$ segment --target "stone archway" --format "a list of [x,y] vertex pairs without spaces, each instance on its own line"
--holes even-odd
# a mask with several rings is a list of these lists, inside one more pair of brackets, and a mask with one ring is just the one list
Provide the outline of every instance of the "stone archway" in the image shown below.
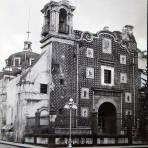
[[101,104],[98,110],[98,121],[99,133],[102,134],[108,135],[112,135],[117,133],[117,111],[115,105],[109,102],[104,102],[106,103]]

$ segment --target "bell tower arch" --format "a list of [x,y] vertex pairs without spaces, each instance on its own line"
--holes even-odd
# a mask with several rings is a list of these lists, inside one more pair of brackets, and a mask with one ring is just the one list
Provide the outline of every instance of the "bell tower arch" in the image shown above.
[[58,34],[62,35],[62,34],[70,36],[73,32],[73,12],[75,9],[75,7],[70,4],[69,1],[65,0],[63,0],[59,2],[51,1],[45,5],[43,9],[41,11],[44,15],[44,21],[42,29],[42,34],[41,32],[42,37],[46,37],[49,34],[54,34],[58,35]]
[[59,15],[59,33],[61,33],[68,34],[69,32],[68,18],[67,12],[63,7],[61,10],[60,8]]

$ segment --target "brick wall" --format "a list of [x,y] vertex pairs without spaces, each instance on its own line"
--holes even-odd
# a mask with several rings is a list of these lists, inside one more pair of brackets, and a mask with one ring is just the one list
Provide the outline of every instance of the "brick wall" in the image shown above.
[[[137,104],[138,86],[138,58],[136,50],[136,43],[130,43],[128,47],[124,47],[114,38],[112,34],[108,33],[102,34],[98,37],[94,37],[92,41],[90,42],[82,40],[72,45],[60,42],[52,42],[53,53],[52,58],[53,56],[53,61],[60,65],[60,69],[57,73],[53,73],[53,81],[55,85],[55,89],[51,94],[51,106],[54,106],[57,114],[59,113],[59,109],[63,109],[64,105],[68,101],[70,97],[74,99],[74,102],[77,102],[77,92],[78,94],[78,107],[77,111],[78,121],[78,126],[90,126],[90,116],[93,109],[93,88],[101,89],[101,91],[97,90],[95,94],[99,93],[103,96],[110,96],[110,98],[118,96],[119,101],[116,101],[117,105],[119,105],[121,110],[121,95],[122,97],[122,111],[118,111],[124,115],[125,115],[125,110],[131,110],[133,116],[134,110],[134,96],[135,98],[135,105]],[[106,86],[101,84],[101,65],[115,68],[114,69],[114,86]],[[111,54],[105,53],[102,52],[102,42],[103,38],[111,39],[111,50],[112,50]],[[82,87],[89,88],[89,99],[81,99],[81,91]],[[86,71],[87,67],[94,68],[94,79],[86,78]],[[132,94],[132,103],[125,103],[125,92],[128,92]],[[85,107],[89,109],[87,118],[81,117],[81,107]],[[94,57],[92,58],[86,57],[86,52],[87,48],[92,48],[94,52]],[[120,73],[127,73],[127,83],[120,83]],[[120,55],[126,55],[126,64],[120,64]],[[78,59],[78,93],[77,90],[77,57]],[[60,85],[60,78],[64,79],[64,85]],[[63,114],[68,116],[68,112],[64,108]],[[78,44],[78,56],[76,55],[77,51],[77,47],[76,44]],[[133,63],[133,56],[134,58],[134,66]],[[134,69],[134,75],[132,74]],[[115,93],[116,90],[119,93]],[[110,92],[106,91],[109,90]],[[135,91],[135,97],[134,95]],[[133,55],[134,52],[134,57]]]
[[[131,46],[130,45],[131,49],[129,49],[122,47],[121,46],[118,41],[117,43],[110,34],[103,34],[98,37],[100,38],[94,38],[92,42],[81,41],[79,45],[79,97],[79,114],[77,115],[81,116],[80,109],[82,107],[88,107],[90,113],[92,110],[92,101],[93,97],[92,95],[93,93],[91,88],[94,87],[101,89],[108,90],[106,89],[113,90],[120,90],[123,98],[123,102],[122,107],[123,108],[122,113],[125,114],[125,110],[127,109],[132,110],[132,115],[134,111],[134,99],[133,101],[134,96],[133,91],[133,87],[135,88],[135,92],[136,100],[137,102],[137,95],[138,81],[137,83],[138,77],[138,72],[137,63],[138,63],[137,59],[136,46]],[[114,81],[115,85],[111,87],[109,86],[105,86],[101,85],[101,65],[114,67],[114,71],[115,77]],[[107,38],[111,39],[112,48],[112,52],[111,54],[107,54],[102,52],[102,40],[103,38]],[[89,88],[89,99],[81,99],[80,96],[81,88],[84,87]],[[86,67],[90,67],[94,68],[94,79],[92,79],[86,78]],[[125,103],[125,92],[128,92],[132,93],[132,103]],[[94,58],[90,58],[86,57],[86,52],[87,48],[92,48],[94,51]],[[123,84],[120,83],[120,73],[126,73],[127,75],[127,83]],[[127,60],[125,65],[121,64],[120,63],[120,54],[126,55],[126,60]],[[130,51],[134,52],[135,63],[134,67],[134,83],[133,80],[133,57]],[[102,95],[115,96],[115,94],[109,94],[109,92],[104,91],[106,92],[97,92]],[[81,126],[86,125],[87,122],[83,123],[84,119],[80,117],[79,124]],[[121,95],[119,95],[118,98],[120,101],[116,103],[120,106],[121,100]]]
[[[67,115],[69,118],[69,111],[63,108],[67,101],[68,102],[70,98],[73,98],[74,102],[76,102],[76,54],[76,47],[75,49],[74,45],[70,45],[65,43],[58,42],[54,42],[52,43],[53,51],[53,63],[51,64],[57,63],[55,64],[59,64],[59,67],[57,71],[53,73],[53,82],[55,86],[54,90],[51,94],[51,106],[53,106],[58,116],[59,114],[65,116]],[[64,81],[64,85],[61,84],[60,81],[62,78]],[[73,113],[75,113],[74,110]]]

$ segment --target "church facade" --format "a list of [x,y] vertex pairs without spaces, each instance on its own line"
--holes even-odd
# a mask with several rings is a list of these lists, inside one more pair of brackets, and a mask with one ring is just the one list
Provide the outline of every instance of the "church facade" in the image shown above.
[[[67,112],[64,108],[64,106],[71,97],[77,105],[77,110],[73,112],[74,121],[72,126],[78,128],[82,127],[91,129],[92,124],[91,121],[92,114],[95,115],[93,126],[98,135],[102,129],[104,134],[110,134],[112,133],[119,134],[126,128],[123,119],[127,115],[132,116],[132,127],[136,127],[137,122],[138,104],[138,57],[137,44],[133,32],[133,26],[129,25],[124,26],[121,32],[119,31],[109,31],[109,27],[104,27],[103,30],[93,33],[76,30],[73,29],[73,13],[76,7],[70,5],[68,1],[64,0],[60,2],[52,1],[44,6],[44,7],[41,11],[44,15],[44,25],[41,32],[42,37],[41,42],[42,46],[42,50],[50,50],[52,60],[51,65],[51,72],[52,80],[55,86],[54,91],[50,93],[49,109],[53,107],[56,113],[64,117]],[[65,128],[67,121],[64,122],[64,118],[63,121],[59,124]],[[57,120],[58,122],[58,115]]]
[[[139,126],[138,113],[139,109],[138,90],[140,82],[138,67],[138,54],[137,45],[133,31],[134,27],[130,25],[125,25],[122,29],[122,31],[110,31],[108,26],[106,26],[101,30],[95,33],[87,31],[73,30],[73,13],[75,9],[67,0],[63,0],[59,2],[51,1],[45,5],[41,11],[44,16],[44,22],[41,33],[41,38],[40,42],[42,51],[40,56],[30,57],[30,51],[26,52],[23,52],[23,58],[29,56],[29,66],[25,63],[21,65],[21,57],[17,56],[10,56],[6,62],[8,64],[4,70],[10,75],[10,66],[14,68],[11,60],[14,59],[14,63],[22,66],[22,70],[20,67],[12,71],[17,74],[8,83],[5,92],[5,103],[3,106],[11,105],[10,112],[7,108],[2,112],[7,111],[4,116],[7,124],[14,127],[14,136],[15,141],[33,143],[39,141],[39,144],[48,144],[48,137],[43,140],[44,136],[52,134],[58,135],[62,134],[69,135],[69,111],[65,107],[65,106],[71,97],[78,108],[72,110],[72,134],[79,135],[106,135],[108,136],[125,135],[128,127],[128,125],[133,132]],[[44,135],[43,137],[33,138],[33,135],[38,135],[36,134]],[[127,117],[130,117],[130,126],[127,122]],[[31,49],[29,47],[24,47],[24,49]],[[49,129],[54,127],[54,131]],[[25,42],[29,45],[30,45],[30,42]],[[35,62],[32,66],[33,59]],[[4,82],[2,78],[0,82]],[[11,92],[13,87],[13,95]]]

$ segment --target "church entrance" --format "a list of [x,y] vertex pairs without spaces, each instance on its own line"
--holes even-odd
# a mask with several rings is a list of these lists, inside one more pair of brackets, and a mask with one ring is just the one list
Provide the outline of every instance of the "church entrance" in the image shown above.
[[99,108],[98,113],[98,127],[99,133],[97,134],[110,135],[115,135],[117,130],[117,122],[116,124],[117,120],[116,118],[117,112],[115,107],[112,103],[107,102],[103,103]]

